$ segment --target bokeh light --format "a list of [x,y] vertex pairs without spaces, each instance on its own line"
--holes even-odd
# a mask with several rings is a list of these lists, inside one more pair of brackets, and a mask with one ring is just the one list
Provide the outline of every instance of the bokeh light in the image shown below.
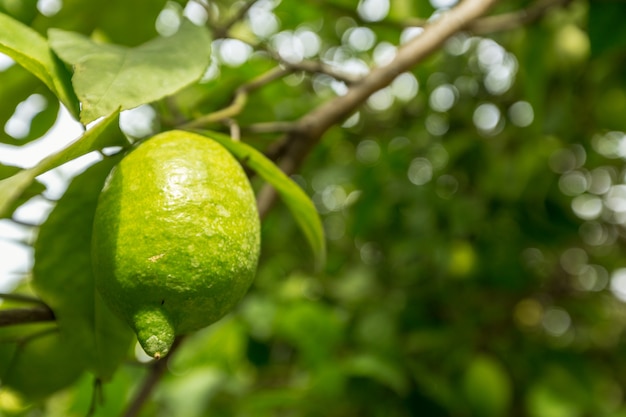
[[510,119],[513,124],[519,127],[526,127],[531,125],[534,119],[534,112],[532,107],[529,102],[523,101],[517,101],[509,107],[508,114]]
[[18,104],[13,115],[9,118],[4,127],[5,132],[16,139],[24,138],[30,133],[32,119],[48,107],[48,102],[46,98],[39,94],[32,94],[25,100]]
[[423,185],[427,183],[432,179],[433,175],[433,167],[431,162],[427,159],[423,157],[420,157],[413,159],[408,169],[407,175],[410,182],[418,186]]
[[626,302],[626,268],[620,268],[612,272],[610,283],[610,288],[614,296],[621,301]]
[[389,12],[390,8],[390,4],[389,0],[360,0],[357,7],[357,11],[359,15],[363,20],[367,21],[374,22],[382,20],[386,17]]
[[252,47],[249,45],[239,40],[226,38],[228,39],[219,40],[214,42],[214,47],[218,54],[220,61],[226,65],[232,67],[238,67],[245,63],[248,59],[252,52]]
[[344,43],[348,45],[352,48],[357,51],[367,51],[374,47],[376,40],[376,36],[375,32],[371,29],[366,27],[355,27],[347,30],[344,34],[342,39]]
[[391,91],[394,96],[398,99],[402,101],[407,102],[413,99],[418,94],[419,90],[419,83],[415,76],[411,73],[406,72],[399,75],[391,84]]
[[501,119],[501,113],[497,106],[491,103],[485,103],[478,106],[473,113],[473,121],[478,130],[484,133],[492,134],[497,132]]
[[444,84],[435,88],[431,93],[429,97],[429,104],[432,109],[436,111],[443,112],[450,110],[455,103],[457,99],[458,95],[458,90],[453,85],[449,84]]
[[39,12],[43,15],[47,17],[51,17],[55,15],[60,12],[63,6],[63,2],[60,0],[37,0],[37,8]]
[[273,1],[269,0],[261,0],[255,2],[251,7],[247,15],[249,27],[253,34],[260,38],[265,39],[276,33],[280,27],[280,22],[276,15],[272,12],[275,6]]

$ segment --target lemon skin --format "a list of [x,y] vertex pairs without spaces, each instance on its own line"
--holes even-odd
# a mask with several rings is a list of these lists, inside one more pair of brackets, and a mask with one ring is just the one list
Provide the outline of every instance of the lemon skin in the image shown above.
[[169,131],[149,139],[130,152],[112,171],[101,193],[95,215],[92,245],[96,288],[110,307],[130,324],[147,354],[158,359],[168,354],[176,336],[189,333],[214,323],[231,310],[247,291],[255,275],[260,249],[260,225],[253,190],[241,166],[228,151],[216,142],[206,137],[182,131]]

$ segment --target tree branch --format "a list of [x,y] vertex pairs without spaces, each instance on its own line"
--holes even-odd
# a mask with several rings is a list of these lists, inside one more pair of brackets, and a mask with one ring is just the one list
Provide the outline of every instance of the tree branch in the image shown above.
[[178,337],[174,342],[167,356],[160,360],[155,361],[152,363],[148,373],[139,389],[123,415],[123,417],[134,417],[138,416],[145,403],[150,397],[157,384],[166,371],[170,360],[175,352],[181,344],[183,337]]
[[237,11],[225,24],[220,27],[217,27],[214,31],[214,35],[215,39],[223,38],[227,37],[230,29],[238,22],[243,19],[250,9],[256,2],[258,0],[250,0],[237,10]]
[[[527,8],[513,12],[481,18],[474,21],[467,25],[466,30],[477,35],[482,35],[510,30],[535,22],[542,18],[549,10],[555,7],[562,7],[568,5],[573,0],[539,0]],[[421,27],[427,25],[427,19],[406,19],[400,23],[404,27]]]
[[35,297],[27,295],[12,293],[0,293],[0,299],[14,301],[19,302],[32,303],[45,306],[47,307],[45,303],[41,300]]
[[291,63],[280,59],[280,57],[275,57],[275,59],[280,61],[285,66],[295,71],[301,71],[311,73],[325,74],[339,81],[342,81],[349,85],[355,84],[361,81],[363,77],[342,71],[335,68],[322,62],[310,60],[305,60],[295,63]]
[[[465,28],[491,8],[498,0],[465,0],[448,12],[443,13],[441,17],[426,25],[423,33],[412,40],[399,49],[395,58],[387,65],[375,68],[360,82],[349,89],[347,93],[321,105],[298,120],[298,129],[288,133],[279,143],[277,151],[281,157],[279,167],[288,175],[293,174],[299,167],[307,155],[319,141],[323,134],[332,126],[339,123],[351,114],[372,94],[390,84],[397,76],[413,67],[441,47],[447,39]],[[273,204],[276,194],[273,188],[266,186],[260,191],[257,201],[261,214],[267,212]]]
[[274,133],[278,132],[283,133],[289,132],[296,129],[298,126],[296,122],[290,122],[277,121],[273,122],[269,122],[257,123],[242,127],[243,130],[250,133]]
[[263,86],[283,77],[291,72],[291,70],[277,67],[263,74],[249,82],[240,86],[235,92],[234,99],[230,105],[217,111],[205,115],[181,125],[179,128],[187,130],[201,128],[214,123],[220,122],[233,117],[239,114],[244,109],[249,93]]
[[541,0],[526,9],[510,13],[486,17],[478,20],[469,26],[468,30],[474,34],[481,35],[515,29],[515,28],[535,22],[542,18],[549,10],[555,7],[560,7],[567,6],[573,0]]
[[2,327],[20,324],[40,322],[50,321],[54,321],[55,317],[51,309],[46,306],[41,305],[29,308],[21,308],[0,310],[0,327]]

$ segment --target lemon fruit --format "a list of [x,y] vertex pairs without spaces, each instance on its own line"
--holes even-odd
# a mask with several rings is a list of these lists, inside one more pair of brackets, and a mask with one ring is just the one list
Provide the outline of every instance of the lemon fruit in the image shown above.
[[92,246],[96,287],[108,305],[129,323],[146,353],[157,359],[168,353],[176,336],[194,331],[214,323],[230,311],[243,296],[254,278],[260,249],[260,224],[253,191],[242,167],[226,149],[211,139],[190,132],[168,131],[149,139],[130,152],[111,172],[100,195],[95,215]]

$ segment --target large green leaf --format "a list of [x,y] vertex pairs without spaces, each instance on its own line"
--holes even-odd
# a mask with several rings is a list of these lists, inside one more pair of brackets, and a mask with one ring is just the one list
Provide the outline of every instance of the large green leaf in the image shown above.
[[[20,196],[10,204],[7,205],[7,210],[5,214],[0,216],[0,218],[6,218],[20,205],[34,196],[39,194],[45,190],[45,187],[39,181],[32,181],[23,190]],[[20,171],[19,167],[0,164],[0,180],[14,175]]]
[[266,181],[274,187],[294,216],[296,221],[310,244],[319,267],[324,266],[326,259],[326,243],[321,220],[313,203],[300,187],[277,167],[274,163],[257,150],[244,143],[231,140],[228,136],[215,132],[200,132],[220,143],[239,159],[255,171]]
[[84,123],[88,123],[100,117],[109,115],[118,108],[129,109],[163,98],[200,79],[209,63],[210,55],[210,37],[207,29],[184,21],[177,33],[169,37],[160,37],[134,48],[110,44],[99,44],[80,34],[54,29],[49,30],[50,43],[53,49],[64,61],[73,66],[74,70],[72,82],[82,105],[81,119]]
[[124,357],[128,349],[132,334],[128,326],[110,312],[97,295],[94,284],[91,257],[91,233],[94,214],[99,194],[106,177],[120,157],[115,157],[99,162],[75,178],[46,221],[41,227],[35,247],[35,262],[33,272],[33,287],[44,302],[51,307],[54,312],[61,334],[67,342],[68,348],[79,347],[74,360],[83,362],[87,368],[103,379],[108,379]]
[[[157,35],[155,21],[165,4],[172,0],[133,0],[129,2],[125,0],[115,0],[107,1],[106,7],[102,7],[102,3],[82,0],[63,0],[63,7],[53,16],[39,16],[32,22],[32,26],[41,33],[45,33],[49,28],[60,28],[86,34],[98,33],[100,38],[122,45],[135,46],[153,38]],[[77,19],[76,16],[90,16],[85,19]],[[184,2],[182,0],[178,0],[178,4]]]
[[36,400],[41,399],[73,383],[84,371],[84,364],[80,359],[80,346],[75,345],[62,334],[58,329],[50,328],[23,338],[20,342],[2,345],[8,349],[15,349],[6,372],[2,377],[2,384],[18,391],[30,399]]
[[11,176],[0,181],[0,218],[10,216],[16,204],[24,195],[34,181],[36,177],[48,171],[94,150],[101,149],[108,146],[122,145],[121,135],[115,134],[120,131],[117,122],[119,113],[115,112],[88,130],[78,139],[62,150],[44,159],[34,167],[22,170]]
[[70,75],[62,64],[51,51],[44,37],[32,29],[7,15],[0,13],[0,53],[6,54],[45,83],[56,95],[63,104],[77,117],[79,106],[70,83]]

